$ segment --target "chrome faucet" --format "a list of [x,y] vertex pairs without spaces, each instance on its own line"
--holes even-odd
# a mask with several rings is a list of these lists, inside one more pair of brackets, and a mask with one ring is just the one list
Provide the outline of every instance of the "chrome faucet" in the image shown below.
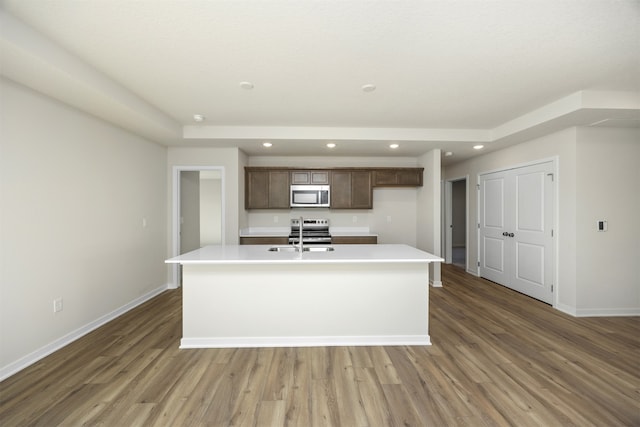
[[302,215],[299,219],[299,250],[302,255],[304,249],[303,246],[303,230],[302,232],[303,226],[303,218]]

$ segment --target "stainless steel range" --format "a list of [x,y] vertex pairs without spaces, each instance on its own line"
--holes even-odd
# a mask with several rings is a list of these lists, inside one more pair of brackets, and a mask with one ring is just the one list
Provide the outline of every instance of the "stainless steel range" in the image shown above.
[[[302,241],[304,245],[311,244],[331,244],[331,236],[329,230],[329,219],[322,219],[302,218]],[[291,229],[289,237],[289,244],[299,244],[300,234],[300,219],[296,218],[291,220]]]

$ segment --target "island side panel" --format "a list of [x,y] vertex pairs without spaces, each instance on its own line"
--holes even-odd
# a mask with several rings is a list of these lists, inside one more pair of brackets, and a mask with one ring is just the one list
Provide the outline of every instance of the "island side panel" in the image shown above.
[[396,263],[283,264],[211,264],[185,265],[183,271],[183,331],[182,348],[341,345],[430,345],[428,326],[428,263]]

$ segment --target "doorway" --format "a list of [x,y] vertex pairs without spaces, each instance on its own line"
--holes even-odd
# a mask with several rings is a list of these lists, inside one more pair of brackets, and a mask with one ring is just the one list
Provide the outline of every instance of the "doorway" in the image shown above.
[[[172,257],[209,245],[215,245],[224,244],[224,187],[224,167],[174,166],[172,182],[173,197],[172,236]],[[172,283],[173,287],[181,286],[181,268],[179,264],[173,264]]]
[[468,177],[464,177],[448,180],[445,183],[445,262],[449,264],[453,264],[467,270],[467,244],[468,238],[467,234],[468,214]]

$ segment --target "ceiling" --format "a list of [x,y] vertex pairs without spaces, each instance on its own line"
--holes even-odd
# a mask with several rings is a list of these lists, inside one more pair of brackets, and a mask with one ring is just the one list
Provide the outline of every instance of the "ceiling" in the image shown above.
[[[633,0],[585,0],[313,1],[95,0],[2,0],[0,51],[4,76],[164,145],[238,147],[250,155],[416,156],[435,148],[441,149],[444,165],[510,145],[571,125],[636,126],[640,123],[640,2]],[[206,117],[202,122],[194,122],[194,113]],[[274,144],[267,150],[261,145],[266,139]],[[363,85],[375,85],[374,91],[363,91]],[[335,149],[327,149],[326,142],[336,142]],[[472,150],[475,144],[484,144],[484,150]],[[396,150],[389,149],[391,141],[400,144]],[[250,82],[253,88],[243,88],[241,82]]]

